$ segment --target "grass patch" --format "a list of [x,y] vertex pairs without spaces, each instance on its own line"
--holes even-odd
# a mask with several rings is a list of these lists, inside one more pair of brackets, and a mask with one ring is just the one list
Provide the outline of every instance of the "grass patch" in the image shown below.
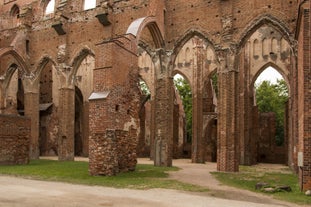
[[[311,201],[310,197],[304,195],[300,190],[298,183],[298,177],[286,169],[281,170],[281,172],[270,172],[267,170],[258,169],[254,166],[240,166],[240,172],[236,173],[231,173],[215,172],[211,173],[221,182],[226,185],[244,189],[256,192],[264,193],[259,190],[255,190],[255,185],[260,182],[269,183],[270,186],[286,185],[291,186],[292,192],[288,192],[282,191],[273,193],[273,197],[282,200],[298,204],[310,205]],[[263,194],[268,194],[267,192]]]
[[16,176],[33,179],[65,182],[77,184],[92,185],[121,188],[140,189],[163,188],[199,192],[207,191],[207,189],[199,186],[184,183],[174,180],[168,178],[168,171],[176,171],[179,169],[175,167],[155,167],[152,165],[148,165],[138,164],[134,172],[121,173],[116,176],[106,177],[108,176],[90,176],[88,173],[88,162],[72,161],[64,162],[49,160],[32,160],[28,165],[8,166],[0,166],[0,174]]

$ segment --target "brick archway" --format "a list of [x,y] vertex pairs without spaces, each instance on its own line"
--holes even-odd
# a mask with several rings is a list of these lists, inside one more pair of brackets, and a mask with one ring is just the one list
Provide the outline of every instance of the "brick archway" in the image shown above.
[[13,48],[14,47],[7,47],[5,48],[1,48],[0,51],[0,59],[5,56],[7,55],[11,55],[14,59],[15,60],[17,61],[16,64],[19,65],[19,66],[23,72],[27,75],[29,74],[29,68],[26,64],[26,62],[23,57],[18,54]]
[[156,47],[157,48],[162,48],[164,45],[163,35],[158,26],[155,17],[147,16],[149,17],[143,17],[135,20],[131,23],[126,32],[126,34],[131,34],[135,36],[136,37],[136,41],[139,41],[143,30],[146,26],[148,28],[151,34]]
[[[295,90],[295,85],[294,76],[290,76],[290,73],[295,70],[294,58],[295,54],[293,54],[294,49],[292,46],[291,38],[285,25],[280,21],[270,16],[262,16],[253,21],[251,26],[246,28],[246,31],[242,33],[242,36],[238,46],[238,54],[237,61],[239,65],[239,77],[240,87],[239,92],[240,96],[238,101],[239,107],[239,113],[240,145],[241,154],[239,163],[247,165],[255,164],[257,160],[255,155],[256,151],[256,139],[259,135],[258,132],[259,128],[256,114],[258,113],[255,105],[254,104],[254,96],[253,89],[255,81],[261,72],[269,66],[272,66],[277,69],[284,78],[287,83],[290,90],[290,96],[294,96]],[[289,112],[287,121],[289,126],[293,126],[295,118],[294,113]],[[293,127],[290,127],[288,135],[293,137]],[[289,103],[290,107],[295,105],[295,100],[290,99]]]

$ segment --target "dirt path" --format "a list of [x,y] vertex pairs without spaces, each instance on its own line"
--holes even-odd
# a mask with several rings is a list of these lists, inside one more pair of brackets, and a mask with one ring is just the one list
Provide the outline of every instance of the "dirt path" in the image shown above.
[[[273,199],[271,196],[261,194],[235,188],[223,185],[214,178],[209,172],[216,172],[216,163],[196,164],[191,163],[190,160],[174,160],[174,166],[180,167],[183,170],[172,172],[170,174],[171,178],[184,182],[198,185],[209,188],[211,191],[209,194],[216,197],[228,199],[233,200],[246,201],[255,203],[270,204],[286,206],[292,207],[299,206],[294,204],[281,201]],[[262,167],[264,170],[264,166],[259,166]],[[274,169],[270,167],[270,169]]]
[[[193,193],[162,189],[140,190],[118,189],[103,187],[77,185],[55,182],[51,182],[31,180],[13,177],[0,176],[0,206],[11,207],[82,207],[101,207],[105,206],[126,207],[134,206],[139,207],[143,206],[150,207],[205,207],[273,207],[288,206],[292,207],[295,205],[280,202],[267,197],[238,190],[220,185],[210,174],[207,170],[215,171],[215,166],[207,164],[192,164],[186,160],[178,160],[173,164],[183,169],[170,175],[172,178],[187,182],[209,187],[212,191],[208,193]],[[150,163],[150,161],[145,159],[139,159],[139,163]]]

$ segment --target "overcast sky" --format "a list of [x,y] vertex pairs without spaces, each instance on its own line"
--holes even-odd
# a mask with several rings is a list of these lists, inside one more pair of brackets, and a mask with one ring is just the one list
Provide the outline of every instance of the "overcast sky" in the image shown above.
[[[85,0],[84,6],[84,10],[86,10],[91,9],[96,7],[96,0]],[[55,8],[55,0],[51,0],[48,4],[46,8],[46,14],[49,14],[54,12]]]
[[282,75],[273,68],[271,67],[269,67],[261,73],[258,77],[255,83],[256,85],[265,80],[267,80],[271,82],[272,83],[276,83],[278,79],[283,79]]

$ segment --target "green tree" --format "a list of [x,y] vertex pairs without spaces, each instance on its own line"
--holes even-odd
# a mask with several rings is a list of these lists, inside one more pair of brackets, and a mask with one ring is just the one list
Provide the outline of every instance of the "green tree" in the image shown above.
[[140,88],[143,94],[147,96],[150,95],[150,91],[146,83],[142,80],[140,80],[139,85],[140,83]]
[[187,137],[187,141],[190,142],[191,142],[192,138],[192,95],[190,86],[184,78],[176,78],[178,79],[174,79],[174,82],[175,86],[177,89],[182,100],[183,105],[186,116],[186,123]]
[[273,84],[269,81],[263,81],[260,85],[256,86],[256,99],[258,108],[260,112],[274,112],[276,116],[276,142],[279,146],[283,144],[284,142],[284,121],[285,109],[285,105],[288,100],[288,89],[286,83],[282,78],[281,80],[277,80],[277,84]]

